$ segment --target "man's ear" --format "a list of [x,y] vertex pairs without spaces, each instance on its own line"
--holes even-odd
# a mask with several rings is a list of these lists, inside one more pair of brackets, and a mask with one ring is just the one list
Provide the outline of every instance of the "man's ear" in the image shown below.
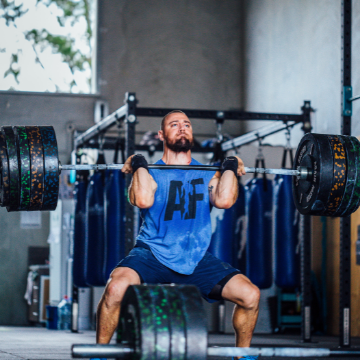
[[164,141],[163,131],[161,130],[158,131],[158,136],[161,141]]

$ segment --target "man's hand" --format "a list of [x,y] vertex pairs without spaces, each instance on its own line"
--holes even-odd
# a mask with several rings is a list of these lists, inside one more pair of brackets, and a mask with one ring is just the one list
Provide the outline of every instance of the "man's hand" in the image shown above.
[[240,158],[236,156],[230,156],[226,158],[225,159],[222,164],[221,171],[222,174],[229,170],[233,172],[235,176],[241,176],[246,174],[244,164],[241,158]]
[[144,156],[140,154],[134,154],[127,159],[122,169],[122,172],[127,173],[135,173],[139,168],[143,168],[148,171],[148,164]]
[[244,164],[242,160],[242,159],[237,156],[235,156],[238,160],[238,164],[237,175],[240,176],[245,175],[246,173]]
[[124,164],[123,168],[121,170],[122,172],[127,174],[132,173],[133,173],[133,170],[131,164],[132,157],[135,155],[131,155],[126,161]]

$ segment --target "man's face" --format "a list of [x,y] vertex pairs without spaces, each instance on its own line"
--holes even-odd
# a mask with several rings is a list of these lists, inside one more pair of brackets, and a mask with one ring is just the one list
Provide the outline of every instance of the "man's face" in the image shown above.
[[160,140],[164,141],[168,148],[175,152],[186,152],[192,148],[194,142],[193,137],[193,133],[191,123],[187,116],[182,113],[173,113],[168,115],[165,121],[163,130],[159,130],[159,136]]

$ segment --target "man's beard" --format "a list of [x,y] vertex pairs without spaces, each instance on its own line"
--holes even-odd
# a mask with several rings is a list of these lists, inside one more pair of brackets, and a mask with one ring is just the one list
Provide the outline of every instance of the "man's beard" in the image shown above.
[[194,145],[194,141],[192,137],[191,140],[191,141],[188,139],[183,137],[179,139],[172,143],[169,141],[168,137],[164,136],[164,139],[167,147],[171,150],[177,153],[182,152],[186,152],[190,150],[193,146]]

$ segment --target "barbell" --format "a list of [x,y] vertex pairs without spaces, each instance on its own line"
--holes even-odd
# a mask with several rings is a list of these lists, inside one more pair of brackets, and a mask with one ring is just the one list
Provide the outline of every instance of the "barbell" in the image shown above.
[[128,287],[121,306],[117,344],[112,345],[76,344],[72,346],[72,357],[77,358],[113,358],[143,360],[206,360],[208,356],[225,356],[234,357],[250,355],[254,356],[281,357],[321,357],[349,355],[354,356],[360,356],[360,350],[334,350],[326,348],[305,348],[301,347],[293,348],[289,347],[281,348],[270,347],[254,348],[222,347],[208,347],[206,319],[200,294],[197,288],[191,285],[136,285]]
[[[301,140],[294,159],[294,169],[273,169],[246,167],[245,172],[250,173],[288,175],[293,176],[293,196],[296,207],[301,214],[328,216],[347,216],[354,212],[360,205],[360,143],[355,137],[340,135],[306,134]],[[57,144],[55,132],[52,126],[3,126],[0,130],[0,206],[5,207],[10,211],[54,210],[57,205],[59,189],[59,175],[62,170],[120,170],[124,164],[91,164],[63,165],[59,162]],[[215,171],[220,170],[220,166],[194,165],[149,165],[150,169],[171,170],[169,169]]]

